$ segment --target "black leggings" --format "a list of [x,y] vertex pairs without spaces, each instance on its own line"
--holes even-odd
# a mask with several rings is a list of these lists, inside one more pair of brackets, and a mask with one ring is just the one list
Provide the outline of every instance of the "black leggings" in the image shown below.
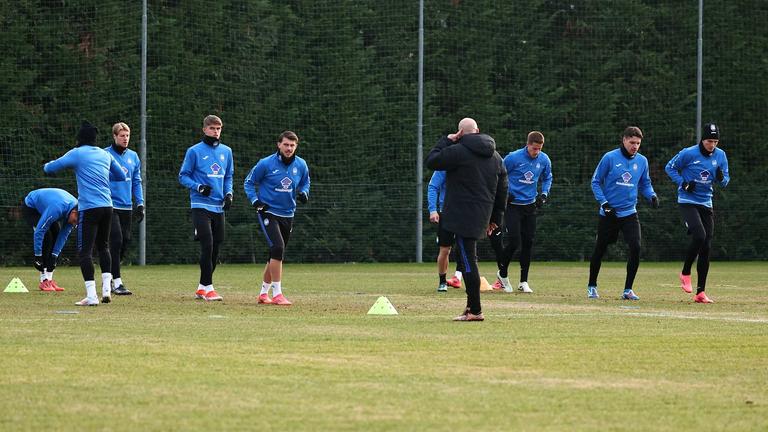
[[[61,228],[60,222],[57,221],[50,223],[49,228],[43,236],[42,253],[44,267],[50,271],[54,266],[54,258],[52,254],[53,249]],[[34,228],[36,228],[42,215],[35,209],[29,207],[25,204],[21,205],[22,215],[25,221]]]
[[705,290],[707,277],[710,264],[710,256],[711,244],[714,232],[714,216],[713,209],[702,205],[686,204],[680,204],[680,208],[683,219],[688,231],[691,236],[691,241],[688,247],[685,260],[683,265],[682,274],[686,275],[690,275],[693,262],[698,256],[697,267],[698,280],[697,287],[699,292]]
[[92,256],[94,245],[99,254],[99,262],[102,273],[108,273],[111,269],[111,259],[108,242],[112,218],[112,207],[101,207],[85,210],[80,212],[79,217],[77,247],[78,249],[81,272],[85,281],[94,281],[94,266],[92,260]]
[[201,271],[199,283],[204,286],[212,285],[212,275],[215,270],[220,246],[224,239],[225,235],[225,222],[224,213],[217,213],[198,208],[192,208],[192,220],[195,230],[195,239],[200,241],[201,250],[199,262]]
[[110,237],[110,252],[112,260],[111,271],[113,278],[121,278],[120,270],[121,266],[121,261],[124,256],[131,239],[131,224],[132,210],[125,210],[113,209]]
[[597,279],[600,269],[603,256],[609,245],[617,241],[619,231],[621,231],[625,242],[629,248],[629,253],[626,271],[625,289],[631,289],[639,266],[639,260],[641,245],[641,229],[637,213],[624,217],[610,217],[600,216],[598,227],[597,239],[590,263],[589,286],[597,286]]
[[470,313],[475,314],[481,313],[480,288],[480,279],[477,261],[477,255],[476,251],[477,239],[464,238],[456,235],[457,256],[457,260],[462,270],[465,283],[467,298],[467,304],[466,306]]
[[503,246],[502,234],[498,234],[495,230],[490,237],[492,246],[496,254],[497,266],[502,277],[507,277],[509,264],[513,257],[516,250],[520,247],[519,261],[520,267],[520,282],[527,282],[532,254],[532,248],[535,236],[536,226],[536,207],[532,204],[523,206],[517,205],[509,205],[505,214],[505,223],[503,231],[507,233],[508,243],[506,247]]

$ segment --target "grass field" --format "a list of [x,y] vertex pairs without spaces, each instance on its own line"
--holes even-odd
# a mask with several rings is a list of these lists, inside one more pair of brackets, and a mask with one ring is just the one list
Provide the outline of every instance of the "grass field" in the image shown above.
[[[199,270],[194,266],[127,267],[122,278],[136,294],[91,309],[73,306],[84,294],[78,267],[57,270],[58,284],[68,289],[62,293],[36,292],[35,270],[26,268],[0,268],[2,286],[18,275],[30,289],[30,294],[0,294],[0,395],[0,429],[9,431],[76,430],[315,430],[415,431],[438,430],[637,430],[660,431],[699,430],[768,431],[768,263],[728,263],[713,263],[708,290],[716,304],[697,305],[677,287],[678,263],[642,263],[635,285],[640,302],[619,301],[624,275],[623,263],[605,263],[600,280],[601,300],[586,300],[587,263],[534,263],[531,271],[533,294],[483,293],[484,323],[454,323],[450,319],[462,311],[466,299],[462,289],[436,294],[435,264],[287,265],[283,285],[293,307],[259,306],[255,302],[262,267],[222,264],[215,273],[216,288],[226,301],[208,304],[192,299]],[[380,294],[387,296],[398,310],[398,316],[367,316],[366,312]],[[493,282],[493,264],[481,263],[482,273]]]

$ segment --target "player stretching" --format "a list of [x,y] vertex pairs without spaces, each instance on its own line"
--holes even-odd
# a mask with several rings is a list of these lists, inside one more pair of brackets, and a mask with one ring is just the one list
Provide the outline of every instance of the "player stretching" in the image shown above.
[[685,148],[670,160],[665,168],[667,173],[674,183],[678,185],[678,202],[682,216],[688,232],[692,237],[688,247],[680,278],[682,291],[692,294],[691,275],[691,266],[698,256],[697,269],[698,278],[697,291],[693,301],[699,303],[714,303],[705,293],[706,283],[710,262],[709,258],[714,229],[713,194],[713,183],[717,183],[724,188],[730,179],[726,153],[717,147],[719,143],[720,129],[714,124],[706,124],[699,144]]
[[[285,131],[278,137],[277,152],[258,161],[245,179],[244,188],[249,200],[257,212],[257,217],[269,249],[269,258],[263,274],[263,281],[258,300],[259,304],[292,305],[282,292],[282,266],[285,249],[290,237],[297,202],[304,204],[308,201],[310,185],[309,170],[305,160],[295,154],[300,139],[294,132]],[[272,298],[268,297],[270,287],[272,291]]]
[[108,244],[112,215],[112,202],[109,184],[110,180],[126,179],[121,167],[110,154],[95,145],[98,129],[87,122],[83,122],[77,136],[77,146],[58,159],[45,164],[44,173],[51,174],[66,168],[74,168],[77,183],[79,219],[77,241],[81,271],[85,282],[86,297],[75,305],[82,306],[96,306],[99,302],[96,292],[94,276],[94,267],[92,259],[94,245],[99,253],[99,261],[102,274],[102,303],[111,302],[111,258]]
[[78,218],[77,199],[69,193],[61,189],[51,188],[45,188],[32,191],[25,197],[21,209],[24,220],[34,228],[34,267],[41,272],[39,290],[44,291],[63,291],[64,289],[58,286],[53,277],[58,257],[73,227],[77,225]]
[[201,251],[199,260],[200,274],[199,284],[194,298],[209,301],[220,301],[224,299],[213,288],[212,276],[215,269],[220,246],[225,236],[225,220],[224,211],[230,208],[233,198],[233,183],[234,163],[231,148],[221,143],[220,138],[223,124],[219,116],[209,115],[203,119],[203,140],[188,148],[179,174],[179,182],[190,190],[191,214],[196,238],[200,243]]

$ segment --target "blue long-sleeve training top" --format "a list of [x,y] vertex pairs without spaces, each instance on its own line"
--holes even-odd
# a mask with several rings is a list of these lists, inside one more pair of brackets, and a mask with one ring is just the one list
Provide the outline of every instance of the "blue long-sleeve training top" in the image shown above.
[[277,152],[258,161],[249,173],[244,182],[244,189],[252,205],[257,200],[269,205],[268,213],[283,217],[293,217],[296,209],[296,195],[303,192],[309,196],[310,184],[309,170],[306,161],[297,156],[288,166],[282,162],[280,155]]
[[[200,208],[217,213],[223,213],[223,203],[225,196],[233,194],[233,185],[234,163],[231,148],[223,144],[210,145],[201,141],[188,149],[179,173],[179,180],[181,184],[190,190],[191,208]],[[207,197],[198,192],[200,185],[207,185],[212,188],[211,195]]]
[[532,158],[527,151],[527,146],[509,153],[504,159],[504,163],[508,176],[508,193],[514,197],[512,204],[525,205],[530,204],[535,202],[538,191],[538,185],[540,179],[542,186],[541,190],[543,194],[549,195],[552,182],[551,161],[549,157],[544,152],[540,152],[536,158]]
[[[684,203],[701,205],[712,208],[713,185],[716,181],[716,174],[718,167],[723,173],[723,180],[719,183],[721,187],[725,187],[730,181],[728,162],[725,152],[717,147],[711,155],[704,155],[697,144],[683,149],[667,163],[665,170],[674,183],[678,185],[678,203]],[[681,186],[683,182],[695,182],[694,192],[685,192]]]
[[120,210],[131,210],[133,205],[133,198],[135,198],[137,206],[144,205],[141,174],[141,163],[138,155],[134,150],[126,149],[121,153],[115,150],[114,146],[108,146],[105,150],[112,155],[121,166],[125,175],[125,180],[114,180],[110,181],[110,186],[113,203],[113,208]]
[[446,171],[437,170],[439,171],[434,171],[428,185],[427,196],[428,211],[431,213],[434,212],[439,212],[443,207],[446,189]]
[[[650,179],[647,159],[639,153],[630,158],[625,157],[620,149],[615,149],[604,154],[595,171],[591,183],[592,190],[595,198],[601,206],[606,203],[615,209],[617,217],[624,217],[636,213],[636,207],[638,191],[647,199],[651,199],[655,194]],[[602,206],[598,212],[604,216]]]
[[125,179],[125,175],[121,167],[111,154],[100,148],[90,145],[82,145],[71,150],[59,158],[44,165],[44,173],[51,174],[67,168],[74,169],[76,177],[78,193],[78,206],[80,212],[93,208],[112,207],[112,203],[110,187],[110,180],[116,180]]
[[73,227],[68,222],[69,213],[78,206],[78,200],[68,192],[57,188],[45,188],[32,191],[25,197],[24,202],[26,206],[35,209],[41,216],[34,230],[34,253],[37,257],[42,255],[43,240],[45,235],[53,223],[57,222],[61,222],[62,226],[54,245],[51,255],[59,256]]

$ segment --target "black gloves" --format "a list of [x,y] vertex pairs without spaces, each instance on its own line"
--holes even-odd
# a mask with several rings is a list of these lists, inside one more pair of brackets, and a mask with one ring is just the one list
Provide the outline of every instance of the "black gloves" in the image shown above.
[[508,193],[507,204],[508,205],[512,204],[515,198],[513,194],[510,193],[509,195]]
[[137,206],[134,213],[134,217],[137,223],[141,223],[143,220],[145,216],[145,212],[144,207],[143,205],[138,205],[140,206]]
[[536,208],[540,208],[546,203],[548,199],[548,195],[543,193],[536,196],[535,206]]
[[266,204],[257,199],[253,204],[253,206],[256,210],[256,211],[260,213],[265,211],[269,209],[269,206]]
[[721,168],[719,166],[716,171],[716,179],[718,182],[722,182],[724,179],[724,174]]
[[651,207],[654,209],[658,209],[659,207],[659,200],[657,196],[655,195],[654,194],[651,198],[650,203],[651,201]]
[[223,210],[225,211],[229,210],[232,204],[233,198],[231,194],[227,194],[224,199],[223,206]]
[[687,192],[690,193],[694,192],[695,188],[695,182],[691,181],[691,182],[684,181],[681,185],[682,189]]
[[205,185],[201,184],[198,188],[198,192],[204,196],[209,197],[212,191],[212,187],[208,185]]
[[33,262],[33,266],[39,271],[43,273],[44,269],[43,259],[41,255],[35,255]]
[[615,214],[615,209],[608,204],[608,202],[602,204],[602,208],[606,217],[615,217],[616,213]]
[[304,204],[308,202],[308,197],[306,193],[305,192],[301,192],[297,195],[296,199],[298,203]]

